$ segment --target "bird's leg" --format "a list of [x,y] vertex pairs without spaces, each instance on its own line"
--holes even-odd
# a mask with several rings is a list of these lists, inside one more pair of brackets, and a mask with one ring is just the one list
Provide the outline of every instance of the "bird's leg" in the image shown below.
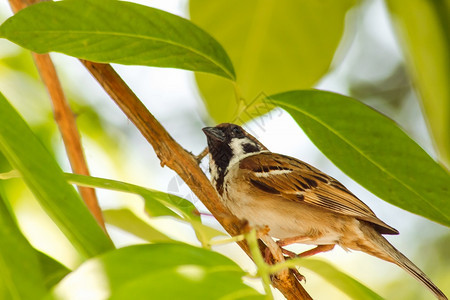
[[289,258],[293,258],[297,257],[297,254],[295,252],[285,249],[284,248],[280,246],[280,248],[283,254],[287,255]]
[[314,248],[301,253],[296,256],[300,257],[305,257],[312,256],[319,253],[330,251],[335,247],[335,244],[328,244],[326,245],[318,245],[318,246]]
[[314,255],[322,252],[326,252],[332,250],[335,246],[335,244],[319,245],[316,247],[312,249],[306,251],[299,254],[295,254],[294,252],[284,249],[283,246],[291,245],[292,244],[297,243],[301,243],[310,242],[314,240],[309,237],[301,236],[296,236],[298,237],[294,237],[278,240],[277,243],[281,248],[284,254],[285,254],[292,258],[297,257],[306,257]]
[[290,245],[296,243],[303,243],[311,240],[309,237],[299,236],[295,237],[293,237],[289,238],[281,239],[276,242],[281,249],[283,253],[284,254],[288,256],[289,258],[293,258],[297,257],[297,254],[296,253],[291,251],[284,248],[284,246]]
[[[312,241],[311,237],[298,236],[295,237],[278,240],[277,243],[281,250],[283,254],[287,255],[289,259],[300,257],[306,257],[314,255],[322,252],[326,252],[332,250],[335,245],[333,244],[323,245],[319,245],[314,248],[301,253],[297,254],[282,247],[292,244],[297,243],[303,243]],[[292,270],[296,278],[300,281],[305,280],[306,281],[304,276],[300,274],[296,268],[293,268]]]

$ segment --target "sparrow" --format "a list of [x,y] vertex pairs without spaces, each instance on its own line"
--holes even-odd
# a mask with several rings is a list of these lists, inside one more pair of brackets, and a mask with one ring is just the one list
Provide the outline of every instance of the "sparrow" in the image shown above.
[[[399,232],[379,219],[372,210],[338,181],[310,165],[298,159],[284,155],[270,152],[264,145],[238,125],[225,123],[216,126],[203,128],[208,144],[211,181],[223,202],[236,217],[246,220],[250,226],[268,226],[270,236],[277,239],[277,243],[281,247],[296,243],[316,245],[314,248],[296,256],[305,257],[332,250],[337,244],[346,250],[358,250],[395,264],[403,269],[427,287],[439,300],[448,299],[440,289],[414,264],[384,238],[382,234],[398,234]],[[292,257],[292,252],[282,248],[283,252]]]

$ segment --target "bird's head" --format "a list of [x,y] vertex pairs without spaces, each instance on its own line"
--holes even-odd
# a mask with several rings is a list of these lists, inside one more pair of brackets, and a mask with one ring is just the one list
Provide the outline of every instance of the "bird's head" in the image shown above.
[[203,128],[203,131],[207,137],[208,146],[210,154],[210,164],[215,164],[219,172],[224,171],[231,165],[245,157],[251,154],[263,151],[267,151],[267,148],[254,137],[248,133],[241,127],[237,125],[229,123],[223,123],[213,127],[207,127]]

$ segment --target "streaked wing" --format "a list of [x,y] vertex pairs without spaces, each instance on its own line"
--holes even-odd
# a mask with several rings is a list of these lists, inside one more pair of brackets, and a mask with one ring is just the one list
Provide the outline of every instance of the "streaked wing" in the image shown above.
[[371,209],[361,201],[346,188],[341,183],[317,169],[297,159],[279,154],[266,152],[244,158],[240,163],[240,168],[245,174],[245,178],[256,188],[268,193],[279,194],[284,198],[293,201],[306,203],[341,214],[352,216],[365,221],[372,223],[378,232],[385,234],[398,234],[398,231],[378,219]]

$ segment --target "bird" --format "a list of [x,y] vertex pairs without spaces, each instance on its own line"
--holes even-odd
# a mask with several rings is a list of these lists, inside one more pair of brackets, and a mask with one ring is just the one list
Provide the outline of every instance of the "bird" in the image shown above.
[[239,125],[228,123],[223,123],[213,127],[206,127],[202,129],[207,139],[209,154],[209,169],[212,183],[224,204],[232,214],[254,226],[269,227],[269,236],[274,237],[285,254],[292,256],[292,252],[282,247],[296,243],[313,245],[317,246],[296,256],[305,257],[332,250],[337,244],[344,249],[361,251],[399,266],[428,288],[440,300],[448,299],[440,289],[413,263],[382,236],[386,234],[400,234],[397,230],[380,220],[372,210],[337,180],[305,162],[295,158],[271,152],[260,142]]

